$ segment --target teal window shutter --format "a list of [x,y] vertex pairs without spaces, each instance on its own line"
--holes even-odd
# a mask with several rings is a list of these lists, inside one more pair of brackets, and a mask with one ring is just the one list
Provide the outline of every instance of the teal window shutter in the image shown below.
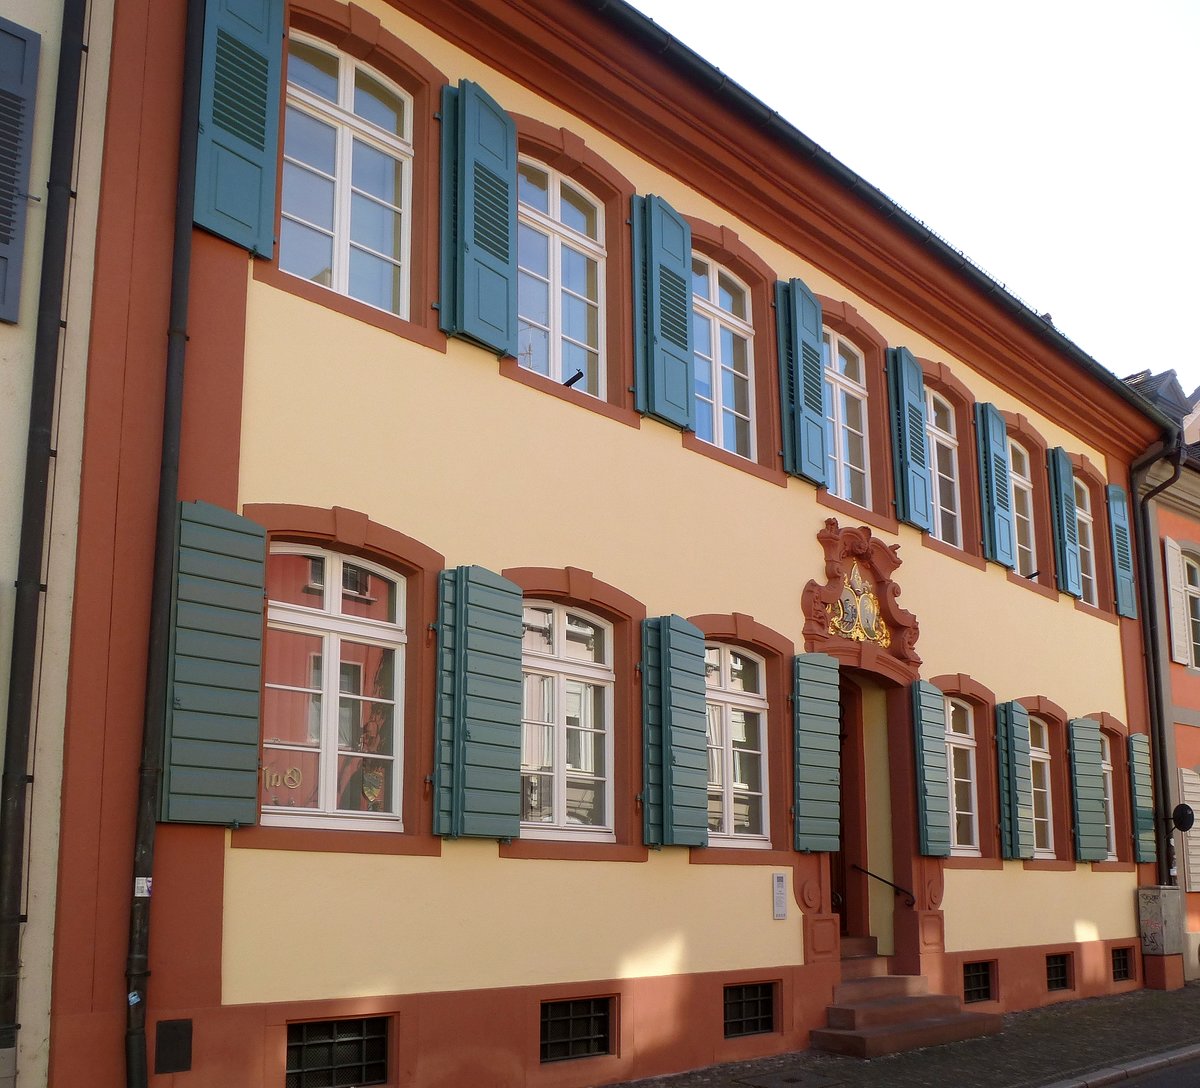
[[803,477],[820,486],[827,483],[826,419],[827,415],[826,392],[823,369],[822,310],[818,300],[800,279],[776,283],[776,310],[781,399],[784,468],[786,472]]
[[196,224],[260,257],[270,258],[274,250],[276,181],[283,49],[283,0],[207,0],[201,80],[200,124],[197,148],[194,219]]
[[691,236],[689,224],[660,196],[634,196],[632,206],[634,279],[635,401],[638,410],[684,430],[695,430],[694,367],[692,332],[691,269]]
[[519,836],[521,790],[520,767],[523,694],[521,664],[523,602],[521,590],[513,583],[479,566],[463,566],[440,573],[437,660],[436,758],[434,776],[434,833],[450,837],[469,836],[507,839]]
[[889,349],[887,366],[893,426],[892,431],[893,461],[896,489],[897,514],[899,519],[925,531],[930,531],[932,526],[932,497],[926,434],[926,416],[923,374],[919,364],[907,347]]
[[1133,826],[1134,858],[1136,862],[1154,862],[1156,858],[1155,821],[1149,737],[1143,734],[1129,736],[1128,744]]
[[978,457],[983,509],[984,551],[987,558],[1010,568],[1015,567],[1015,526],[1012,506],[1011,477],[1006,429],[1003,418],[995,406],[989,403],[977,403],[975,412],[978,447]]
[[1058,589],[1077,597],[1082,596],[1082,578],[1078,536],[1078,524],[1074,490],[1073,470],[1069,456],[1063,447],[1056,447],[1047,452],[1052,507],[1057,583]]
[[40,45],[40,35],[5,19],[0,19],[0,129],[3,152],[0,156],[0,321],[15,323],[18,319],[26,228],[33,127]]
[[810,653],[794,657],[793,714],[795,777],[794,813],[794,849],[805,852],[837,852],[840,848],[840,748],[841,716],[838,660],[826,654]]
[[1126,491],[1118,485],[1108,485],[1107,490],[1116,595],[1117,614],[1130,618],[1137,618],[1137,613],[1132,548],[1132,539]]
[[916,776],[919,847],[921,855],[946,858],[951,851],[949,785],[946,743],[945,695],[936,686],[925,681],[917,681],[911,687],[912,708],[916,756]]
[[168,651],[163,768],[160,796],[160,818],[164,821],[238,826],[255,824],[258,812],[263,605],[265,586],[265,529],[249,520],[207,503],[180,503]]
[[1028,859],[1033,857],[1035,848],[1029,717],[1021,703],[1013,701],[996,706],[996,738],[998,762],[1000,824],[1002,856],[1011,859]]
[[644,755],[644,786],[643,790],[644,838],[647,845],[707,846],[707,797],[708,769],[704,637],[700,630],[677,615],[644,620],[642,646]]
[[1069,738],[1076,860],[1081,861],[1105,860],[1108,856],[1108,845],[1105,816],[1104,785],[1102,771],[1100,728],[1097,722],[1087,718],[1072,720],[1069,724]]
[[517,258],[516,235],[517,209],[517,129],[511,117],[475,83],[463,79],[456,88],[443,88],[441,150],[442,176],[441,215],[440,328],[451,335],[468,338],[502,355],[517,355]]

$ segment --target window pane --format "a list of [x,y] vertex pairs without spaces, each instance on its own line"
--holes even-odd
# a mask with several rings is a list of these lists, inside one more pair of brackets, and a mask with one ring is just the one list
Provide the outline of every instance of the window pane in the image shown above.
[[597,353],[565,340],[562,345],[563,361],[563,380],[567,380],[581,370],[585,376],[573,386],[576,390],[585,391],[594,396],[599,396],[599,357]]
[[561,262],[562,286],[564,291],[568,291],[594,302],[598,300],[598,267],[596,261],[564,244],[561,248]]
[[763,824],[761,796],[747,795],[739,795],[734,799],[733,808],[733,830],[735,834],[756,835],[762,834]]
[[709,281],[709,273],[708,264],[693,256],[692,263],[692,287],[693,295],[699,298],[708,300],[710,296]]
[[748,457],[750,453],[750,425],[748,420],[741,416],[725,411],[723,425],[724,429],[722,445],[726,449],[741,456]]
[[971,715],[967,705],[952,700],[949,705],[950,712],[949,721],[950,731],[967,737],[972,735]]
[[760,670],[758,662],[754,659],[736,652],[730,652],[730,681],[729,686],[731,690],[757,693],[761,692]]
[[549,285],[543,280],[521,270],[518,280],[518,300],[519,314],[524,321],[546,328],[549,324]]
[[396,206],[400,206],[403,189],[403,163],[394,157],[356,139],[353,146],[352,167],[352,184],[356,189],[374,196],[385,202]]
[[323,558],[304,555],[274,554],[267,565],[267,595],[270,600],[317,609],[324,608],[325,562]]
[[309,44],[293,40],[289,42],[289,52],[287,68],[287,77],[289,82],[312,92],[332,102],[337,101],[338,71],[338,59]]
[[577,342],[592,347],[598,346],[598,309],[594,305],[565,292],[561,296],[562,308],[562,330],[564,335]]
[[862,383],[863,379],[861,361],[858,355],[846,345],[839,341],[838,350],[838,369],[848,378],[857,383]]
[[543,375],[549,375],[549,334],[545,329],[541,329],[521,321],[518,330],[518,364]]
[[338,809],[344,811],[375,812],[387,812],[393,809],[392,795],[395,761],[390,758],[375,758],[352,754],[339,756],[338,767]]
[[729,277],[723,273],[718,273],[718,305],[724,310],[740,318],[746,318],[746,298],[744,290]]
[[955,434],[954,418],[953,413],[948,403],[938,397],[934,396],[931,398],[933,407],[933,425],[938,429],[950,434]]
[[391,134],[403,137],[405,133],[405,104],[402,98],[360,69],[355,74],[354,112],[359,116]]
[[285,217],[281,221],[280,252],[280,269],[326,287],[332,286],[332,236],[299,224]]
[[283,175],[282,209],[285,214],[302,219],[332,232],[334,222],[334,195],[335,189],[333,181],[296,164],[285,161]]
[[714,441],[714,413],[712,404],[701,400],[697,400],[696,407],[696,437],[708,442]]
[[731,368],[740,375],[749,375],[749,358],[748,345],[745,338],[728,329],[722,328],[721,333],[721,360],[724,365]]
[[724,369],[722,373],[722,396],[725,407],[734,411],[744,416],[748,416],[750,411],[750,386],[747,378],[730,370]]
[[262,786],[261,801],[263,805],[309,810],[318,808],[321,761],[319,750],[301,751],[277,749],[264,742],[263,753]]
[[866,474],[856,469],[847,469],[847,498],[852,502],[861,506],[866,506]]
[[400,267],[394,263],[352,247],[350,253],[349,284],[349,295],[364,302],[393,313],[399,313],[401,308]]
[[320,694],[278,689],[267,685],[264,691],[263,700],[263,737],[266,744],[275,743],[311,747],[319,744],[321,735],[322,698]]
[[1045,724],[1037,719],[1031,718],[1029,723],[1030,733],[1030,741],[1031,747],[1038,748],[1045,750],[1048,746],[1047,741]]
[[566,639],[566,657],[598,663],[605,663],[608,659],[606,636],[605,629],[581,616],[569,614],[567,618]]
[[606,815],[604,807],[604,788],[603,783],[585,779],[566,778],[566,803],[567,823],[591,826],[603,826],[606,822]]
[[548,213],[549,208],[547,175],[542,171],[527,163],[520,163],[518,169],[518,197],[519,201],[540,212]]
[[332,126],[317,120],[307,113],[294,107],[287,107],[285,126],[285,155],[332,176],[336,171],[336,131]]
[[548,239],[546,235],[522,223],[518,227],[518,262],[520,267],[544,279],[549,278],[549,258]]
[[397,584],[391,580],[361,567],[348,563],[343,563],[341,610],[344,615],[372,619],[384,622],[397,622]]
[[597,209],[592,203],[568,185],[563,184],[561,191],[561,210],[560,217],[563,225],[593,239],[599,238]]
[[711,358],[713,354],[712,324],[710,319],[701,314],[693,312],[693,340],[694,352],[707,358]]
[[540,654],[549,654],[553,652],[553,612],[545,608],[526,606],[523,611],[523,620],[524,630],[522,647],[524,652],[530,652]]
[[351,218],[351,239],[355,243],[398,261],[401,255],[401,214],[369,198],[356,194],[352,195]]
[[1009,450],[1011,469],[1013,473],[1027,479],[1029,478],[1029,469],[1028,456],[1024,448],[1016,444],[1010,443]]

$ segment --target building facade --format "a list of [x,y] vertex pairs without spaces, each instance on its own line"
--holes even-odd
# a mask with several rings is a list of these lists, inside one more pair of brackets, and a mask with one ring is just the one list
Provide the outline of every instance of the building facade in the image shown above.
[[[596,2],[212,2],[198,49],[181,6],[124,0],[115,13],[113,75],[101,194],[63,790],[51,1084],[120,1084],[128,1029],[154,1084],[290,1086],[325,1062],[348,1084],[564,1086],[607,1083],[807,1046],[845,985],[847,952],[990,1014],[1164,982],[1164,964],[1141,953],[1134,892],[1155,879],[1147,704],[1128,512],[1131,465],[1171,424],[894,205],[630,7]],[[200,54],[194,231],[172,234],[185,57]],[[167,342],[178,343],[181,276],[187,300],[183,391],[162,375]],[[165,529],[153,495],[177,471]]]

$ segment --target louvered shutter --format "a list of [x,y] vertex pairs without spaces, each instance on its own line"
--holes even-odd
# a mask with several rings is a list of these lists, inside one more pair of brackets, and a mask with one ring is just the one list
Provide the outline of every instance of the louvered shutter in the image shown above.
[[829,655],[810,653],[794,657],[793,719],[794,735],[794,847],[804,852],[840,850],[840,734],[841,730],[839,668],[837,660]]
[[644,756],[644,785],[642,794],[645,844],[707,846],[707,796],[708,774],[704,643],[703,632],[677,615],[646,619],[643,624],[642,657]]
[[[1184,861],[1184,889],[1188,892],[1200,892],[1200,827],[1190,832],[1179,833],[1182,837],[1182,849],[1179,851]],[[1191,769],[1180,768],[1180,800],[1192,807],[1194,811],[1200,812],[1200,774]]]
[[1101,761],[1100,729],[1098,723],[1090,719],[1074,719],[1069,724],[1069,738],[1076,860],[1081,861],[1105,860],[1108,855],[1108,842],[1106,829],[1104,789]]
[[1108,501],[1116,596],[1116,609],[1119,615],[1130,618],[1137,617],[1131,530],[1126,492],[1119,485],[1109,485],[1106,490]]
[[1055,447],[1048,452],[1048,467],[1053,516],[1057,585],[1060,590],[1077,597],[1082,596],[1082,581],[1073,470],[1068,453],[1061,447]]
[[434,780],[434,833],[451,837],[515,838],[519,835],[521,787],[520,764],[523,693],[521,667],[522,623],[522,592],[515,584],[479,566],[465,566],[441,572],[439,583],[439,610],[437,650],[437,747]]
[[1142,734],[1128,737],[1128,747],[1134,851],[1134,859],[1138,862],[1151,862],[1156,861],[1155,818],[1149,736]]
[[160,818],[165,821],[238,826],[256,823],[258,811],[263,607],[265,580],[265,529],[249,520],[207,503],[180,503],[168,653],[163,768],[160,797]]
[[818,485],[827,484],[827,465],[826,430],[828,410],[822,360],[822,310],[818,300],[801,280],[794,279],[776,284],[776,309],[781,398],[784,470],[791,474],[801,476]]
[[634,282],[635,354],[635,400],[637,409],[687,431],[695,428],[694,362],[692,336],[691,267],[691,236],[689,224],[658,196],[635,196],[632,203]]
[[999,411],[991,403],[978,403],[975,408],[979,467],[983,505],[983,535],[984,551],[987,558],[1010,568],[1015,566],[1015,526],[1012,505],[1011,472],[1005,423]]
[[896,489],[897,514],[900,519],[926,532],[932,528],[932,498],[926,430],[926,414],[923,375],[920,365],[908,349],[901,347],[888,350],[888,365],[889,391],[891,400],[893,461]]
[[5,19],[0,19],[0,321],[15,323],[18,319],[25,241],[33,128],[40,43],[39,35]]
[[1035,847],[1029,717],[1025,707],[1014,701],[996,705],[996,738],[998,761],[1001,843],[1003,858],[1033,858]]
[[916,777],[919,847],[921,855],[937,857],[949,856],[951,849],[949,785],[946,743],[946,716],[944,695],[936,686],[925,681],[918,681],[910,687],[916,757]]
[[283,42],[283,0],[207,0],[201,82],[200,124],[197,148],[194,223],[244,248],[256,256],[270,258],[273,254],[276,220],[275,207]]
[[503,355],[517,354],[517,148],[515,123],[503,109],[475,83],[462,79],[457,87],[444,87],[442,98],[442,144],[441,259],[439,319],[441,329],[451,335],[468,338]]
[[1192,648],[1189,611],[1186,587],[1186,572],[1181,548],[1173,539],[1163,536],[1164,560],[1164,572],[1166,576],[1171,640],[1171,657],[1174,662],[1186,665],[1191,664],[1191,654]]

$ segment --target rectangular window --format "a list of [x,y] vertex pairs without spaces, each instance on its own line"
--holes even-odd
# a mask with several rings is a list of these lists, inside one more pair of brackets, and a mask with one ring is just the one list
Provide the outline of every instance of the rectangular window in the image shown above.
[[1078,477],[1074,477],[1074,487],[1082,586],[1081,598],[1084,602],[1098,607],[1098,597],[1096,577],[1096,553],[1093,515],[1090,488]]
[[994,973],[994,963],[990,961],[966,962],[963,968],[963,1000],[965,1004],[990,1001],[994,999],[993,977]]
[[954,547],[961,547],[959,472],[958,474],[958,445],[955,414],[949,402],[931,390],[926,390],[926,441],[929,453],[929,469],[933,500],[933,518],[932,533],[934,537]]
[[766,790],[766,718],[767,704],[764,694],[765,669],[761,661],[744,651],[724,645],[708,645],[705,650],[708,769],[708,826],[711,842],[757,840],[760,845],[767,845]]
[[1112,948],[1112,980],[1117,981],[1129,981],[1135,978],[1133,963],[1133,949],[1129,947]]
[[825,382],[827,441],[827,485],[829,493],[863,507],[870,506],[868,450],[869,442],[867,426],[868,399],[865,358],[856,348],[833,331],[826,329],[823,334],[823,363]]
[[388,1017],[353,1019],[288,1024],[285,1088],[352,1088],[386,1083],[388,1079]]
[[1040,720],[1030,717],[1030,753],[1034,820],[1035,858],[1055,858],[1051,783],[1051,757],[1047,725]]
[[754,459],[752,352],[753,326],[751,322],[749,290],[724,269],[698,255],[692,255],[692,316],[695,372],[696,436],[739,456]]
[[612,1053],[611,1038],[613,998],[606,997],[541,1003],[540,1060],[544,1063]]
[[961,700],[947,697],[946,702],[946,738],[951,814],[952,853],[979,856],[978,822],[976,780],[976,742],[972,707]]
[[1046,956],[1046,975],[1048,991],[1065,991],[1073,988],[1072,973],[1072,956],[1068,954],[1051,954]]
[[775,982],[727,986],[724,990],[724,1033],[726,1038],[774,1032],[775,1028],[774,1008]]
[[1034,517],[1034,501],[1033,480],[1028,452],[1023,447],[1009,439],[1008,446],[1011,470],[1010,477],[1015,530],[1017,571],[1022,577],[1031,578],[1038,574]]

